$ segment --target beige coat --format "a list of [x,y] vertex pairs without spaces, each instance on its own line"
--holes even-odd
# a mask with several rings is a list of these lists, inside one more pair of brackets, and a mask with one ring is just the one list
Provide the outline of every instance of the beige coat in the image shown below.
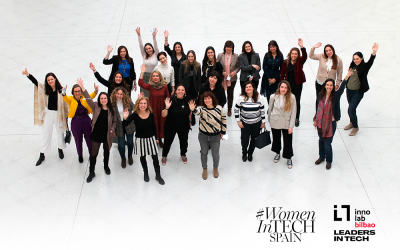
[[[237,75],[240,70],[240,67],[238,58],[238,54],[234,53],[232,53],[232,55],[230,63],[230,72],[236,71],[236,75],[233,77],[231,79],[232,82],[237,81]],[[223,72],[225,72],[225,60],[224,53],[220,53],[219,55],[218,53],[217,59],[221,64],[223,68]]]
[[[101,111],[101,107],[99,107],[98,103],[93,101],[88,93],[86,89],[83,93],[83,95],[86,99],[86,100],[93,112],[92,127],[92,132],[93,130],[96,122],[99,115]],[[113,133],[111,131],[115,132],[116,126],[117,121],[115,111],[113,116],[111,112],[108,112],[108,132],[107,139],[108,145],[110,150],[112,146],[113,137]]]
[[336,84],[339,86],[342,80],[343,64],[341,58],[337,57],[338,61],[337,70],[335,70],[331,69],[329,73],[328,73],[326,65],[327,60],[324,58],[323,53],[319,54],[314,54],[315,48],[313,47],[310,52],[309,57],[310,59],[317,60],[319,61],[319,65],[317,75],[317,79],[322,82],[325,82],[326,79],[331,78],[331,79],[336,80]]
[[270,95],[270,99],[268,111],[268,120],[270,124],[270,127],[276,129],[283,129],[294,128],[296,116],[297,109],[296,108],[296,100],[294,95],[292,93],[290,98],[291,102],[291,110],[287,112],[284,111],[283,108],[284,107],[280,108],[280,102],[279,97],[275,98],[275,94]]

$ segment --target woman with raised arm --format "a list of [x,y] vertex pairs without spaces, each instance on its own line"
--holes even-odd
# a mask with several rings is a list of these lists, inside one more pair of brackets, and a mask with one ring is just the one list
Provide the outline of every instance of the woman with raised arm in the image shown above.
[[234,96],[234,90],[237,80],[237,74],[240,70],[240,67],[238,58],[238,54],[234,53],[234,44],[231,40],[226,41],[224,46],[223,53],[218,54],[217,59],[221,64],[223,68],[223,75],[224,79],[223,80],[222,85],[225,91],[227,91],[228,113],[229,118],[232,114],[232,110],[231,112]]
[[221,76],[223,72],[223,68],[220,62],[217,61],[215,53],[215,49],[211,46],[210,46],[206,48],[206,49],[202,64],[202,83],[206,83],[208,79],[209,75],[212,71],[217,71]]
[[278,85],[282,66],[284,59],[282,54],[276,41],[275,40],[271,40],[268,45],[268,51],[265,55],[263,61],[263,74],[260,94],[267,97],[268,104],[271,95],[275,93]]
[[[184,86],[186,90],[186,94],[187,94],[190,100],[197,100],[199,91],[201,84],[201,73],[200,64],[196,60],[196,55],[193,50],[189,50],[187,54],[187,58],[181,65],[179,74],[180,80],[180,84]],[[195,118],[192,113],[191,121],[191,125],[195,125]]]
[[167,84],[162,75],[159,71],[154,71],[151,75],[149,80],[149,84],[145,84],[143,80],[144,75],[146,71],[146,66],[143,64],[141,67],[141,73],[139,81],[139,86],[144,89],[149,91],[150,96],[149,101],[150,99],[150,105],[154,113],[154,117],[157,130],[156,131],[156,137],[159,144],[162,149],[163,145],[162,138],[164,138],[164,128],[165,118],[161,114],[165,104],[165,98],[170,97],[166,83]]
[[[147,70],[143,76],[143,80],[144,84],[149,84],[149,82],[151,75],[158,63],[157,56],[159,52],[159,51],[156,38],[158,31],[155,27],[153,31],[152,32],[154,48],[151,43],[147,43],[143,46],[141,35],[140,27],[139,27],[135,29],[138,36],[139,44],[143,60],[143,64],[146,66]],[[140,92],[143,92],[146,97],[147,97],[151,96],[148,90],[141,87]]]
[[243,162],[247,161],[251,162],[253,158],[253,154],[255,147],[255,138],[260,134],[260,128],[265,128],[265,107],[263,97],[259,95],[252,81],[248,81],[242,85],[242,90],[241,94],[238,99],[234,109],[235,117],[237,121],[238,125],[241,130],[241,135],[242,157]]
[[257,91],[259,83],[260,75],[259,73],[261,69],[261,64],[259,54],[254,51],[252,44],[250,41],[245,41],[242,46],[242,52],[239,56],[239,63],[241,71],[240,81],[241,87],[242,89],[244,84],[248,81],[252,82],[256,90]]
[[356,110],[363,97],[365,92],[369,91],[369,86],[367,76],[370,69],[375,59],[379,44],[375,43],[372,48],[373,51],[370,58],[366,63],[364,60],[363,55],[360,51],[353,54],[353,59],[351,63],[349,68],[354,74],[349,77],[348,81],[346,95],[347,93],[347,99],[349,104],[348,113],[350,119],[350,123],[344,127],[344,130],[348,130],[352,129],[349,135],[351,136],[355,136],[359,129],[357,115]]
[[118,49],[118,54],[109,59],[110,54],[113,49],[111,45],[108,45],[107,50],[107,54],[103,60],[103,64],[108,65],[112,64],[112,70],[108,81],[112,83],[114,75],[117,71],[121,72],[127,85],[130,87],[127,90],[130,97],[132,89],[136,90],[136,76],[133,59],[129,56],[128,49],[124,46],[120,46]]
[[34,91],[34,125],[42,126],[42,140],[40,152],[40,156],[36,164],[36,166],[40,165],[45,159],[44,153],[51,150],[52,138],[53,125],[56,127],[58,140],[58,151],[60,160],[64,158],[63,150],[66,146],[64,136],[64,132],[67,128],[68,110],[68,105],[62,100],[62,86],[54,73],[48,73],[45,77],[45,84],[38,82],[33,76],[29,74],[27,68],[21,73],[27,76],[35,86]]
[[172,95],[169,99],[168,96],[165,100],[165,107],[162,112],[162,116],[167,118],[166,119],[164,127],[164,132],[165,140],[162,155],[162,164],[166,166],[167,157],[176,134],[178,134],[179,141],[180,145],[180,153],[182,161],[185,165],[187,163],[187,159],[186,155],[188,147],[188,137],[189,133],[191,116],[190,117],[191,112],[188,105],[189,98],[186,94],[185,87],[181,85],[178,85],[174,95]]
[[323,87],[321,91],[318,95],[316,102],[316,112],[314,117],[314,121],[313,125],[317,128],[318,132],[319,140],[319,157],[315,163],[317,165],[321,164],[326,158],[326,168],[328,171],[331,167],[331,164],[333,160],[332,141],[339,121],[341,117],[340,104],[340,99],[342,95],[347,84],[347,80],[354,74],[350,69],[344,80],[341,84],[339,89],[335,91],[335,79],[327,79],[323,85]]
[[130,88],[127,83],[126,83],[122,73],[118,71],[117,70],[114,74],[114,77],[112,81],[109,81],[103,78],[97,71],[95,67],[91,62],[89,66],[92,71],[93,71],[96,78],[101,84],[108,88],[108,96],[110,96],[114,89],[118,87],[123,87],[128,91],[130,91]]
[[226,99],[225,92],[222,86],[221,81],[221,76],[217,71],[213,71],[209,73],[209,76],[207,82],[201,85],[199,92],[199,96],[200,96],[206,92],[209,91],[213,93],[217,99],[219,105],[223,108],[226,103]]
[[135,130],[135,126],[134,122],[130,123],[129,125],[125,127],[122,125],[123,119],[123,111],[127,109],[130,115],[133,111],[134,104],[131,99],[127,90],[121,87],[116,87],[118,88],[114,89],[110,97],[111,103],[114,109],[116,116],[116,125],[114,137],[115,135],[118,139],[118,150],[120,154],[121,158],[121,164],[122,168],[126,168],[125,142],[125,136],[127,140],[128,152],[128,161],[129,165],[133,165],[133,159],[132,157],[134,144],[133,143],[133,138]]
[[214,94],[210,90],[200,96],[200,106],[196,107],[194,100],[190,101],[189,105],[192,112],[196,115],[200,115],[199,126],[199,132],[198,137],[201,149],[201,162],[203,170],[202,177],[205,181],[208,175],[207,170],[207,160],[208,150],[211,149],[212,156],[213,160],[213,177],[218,178],[219,174],[218,170],[220,157],[219,148],[220,150],[220,142],[227,129],[226,116],[222,107],[218,105],[218,101]]
[[186,60],[186,56],[182,45],[180,42],[175,42],[173,46],[173,50],[170,49],[168,41],[169,32],[165,29],[164,34],[165,38],[164,49],[168,54],[171,58],[171,66],[173,67],[174,71],[175,86],[177,86],[181,85],[181,83],[179,77],[179,73],[180,65]]
[[156,175],[156,180],[160,183],[158,184],[164,185],[165,183],[161,176],[160,172],[160,168],[157,151],[157,147],[156,143],[158,143],[155,137],[157,132],[156,131],[156,126],[152,109],[149,104],[149,99],[146,97],[140,96],[136,102],[133,109],[134,113],[130,114],[128,110],[124,110],[124,118],[123,125],[128,126],[134,120],[136,128],[134,148],[134,153],[140,157],[140,161],[143,169],[144,175],[144,181],[149,183],[149,178],[146,157],[147,155],[151,155]]
[[335,50],[333,46],[329,44],[325,45],[323,53],[315,54],[315,49],[321,47],[322,43],[318,41],[318,43],[314,45],[311,49],[309,57],[311,59],[319,61],[319,65],[315,84],[316,92],[316,97],[320,93],[323,87],[324,83],[327,79],[334,79],[336,83],[336,89],[338,89],[340,84],[342,80],[343,64],[341,59],[336,55]]
[[164,52],[160,52],[157,56],[157,57],[161,64],[157,65],[154,70],[155,71],[159,71],[162,75],[164,79],[167,83],[167,87],[170,95],[172,95],[174,93],[175,87],[175,79],[174,68],[167,63],[167,54]]
[[87,183],[90,183],[95,176],[95,168],[97,156],[101,145],[103,143],[104,167],[105,173],[109,176],[111,172],[109,166],[109,157],[110,151],[112,144],[112,139],[115,132],[116,122],[117,124],[115,113],[108,96],[104,91],[99,94],[97,102],[93,102],[85,88],[82,79],[78,79],[77,83],[78,83],[82,90],[84,96],[93,112],[91,141],[92,139],[92,150],[90,159],[89,174],[87,178]]
[[[72,119],[71,122],[71,130],[74,137],[78,155],[78,159],[80,163],[83,163],[83,154],[82,149],[83,137],[85,137],[86,144],[88,148],[89,154],[91,154],[92,142],[90,139],[92,130],[91,124],[91,120],[88,114],[92,114],[92,110],[87,102],[84,98],[82,94],[82,90],[78,84],[75,84],[72,88],[72,96],[66,95],[67,85],[63,91],[63,100],[69,105],[69,110],[68,117]],[[90,98],[95,98],[98,92],[98,85],[93,84],[95,90],[91,95],[90,93]]]
[[295,126],[298,127],[300,123],[299,119],[300,113],[300,103],[303,86],[303,84],[306,80],[305,75],[303,70],[303,66],[307,59],[307,55],[306,48],[303,47],[303,41],[300,37],[297,42],[301,49],[301,56],[299,49],[295,47],[291,49],[287,56],[287,58],[282,65],[282,68],[280,77],[280,81],[285,80],[290,83],[291,91],[296,98],[296,109],[297,107],[296,115]]
[[270,99],[268,111],[268,120],[270,124],[272,132],[273,140],[271,150],[276,153],[274,160],[275,164],[279,161],[280,157],[280,152],[282,148],[281,143],[281,139],[283,136],[283,158],[287,159],[287,165],[290,170],[293,166],[292,160],[293,152],[293,148],[292,144],[293,138],[293,129],[295,124],[296,114],[296,101],[295,97],[291,92],[291,87],[288,81],[284,80],[278,84],[276,92],[270,96]]

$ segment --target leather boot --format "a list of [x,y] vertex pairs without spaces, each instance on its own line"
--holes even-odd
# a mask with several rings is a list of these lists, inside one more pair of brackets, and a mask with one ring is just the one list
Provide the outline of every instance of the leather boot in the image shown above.
[[95,176],[94,170],[95,172],[96,157],[90,156],[90,161],[89,172],[89,176],[87,178],[87,183],[90,183]]
[[218,178],[219,176],[218,168],[213,168],[213,174],[215,178]]
[[206,180],[208,175],[207,168],[203,168],[202,178],[205,180]]
[[147,163],[144,157],[144,161],[143,161],[141,156],[141,164],[143,169],[144,175],[144,180],[145,182],[149,182],[149,178],[148,171]]
[[128,164],[131,165],[133,164],[133,160],[132,155],[130,156],[128,156]]
[[64,158],[63,150],[62,149],[58,149],[59,158],[62,159]]
[[156,166],[154,166],[156,174],[156,178],[155,178],[159,183],[160,185],[164,185],[165,183],[165,182],[162,178],[160,172],[160,166],[158,165]]
[[45,160],[45,156],[44,153],[40,153],[40,156],[36,164],[36,166],[38,166]]
[[109,159],[109,151],[104,151],[104,169],[106,174],[109,175],[110,175],[111,172],[109,166],[108,167]]
[[126,158],[123,158],[121,161],[121,165],[123,169],[126,168]]

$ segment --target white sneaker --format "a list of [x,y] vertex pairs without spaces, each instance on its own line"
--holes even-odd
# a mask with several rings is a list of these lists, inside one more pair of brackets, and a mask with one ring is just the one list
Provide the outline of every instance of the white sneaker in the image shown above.
[[289,159],[287,161],[288,168],[291,169],[293,166],[292,161],[293,160]]
[[274,158],[274,162],[277,163],[278,162],[280,158],[280,154],[276,154]]

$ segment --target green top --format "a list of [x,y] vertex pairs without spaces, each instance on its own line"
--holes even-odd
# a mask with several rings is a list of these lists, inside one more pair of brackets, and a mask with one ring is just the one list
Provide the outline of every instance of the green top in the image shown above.
[[361,83],[359,79],[357,70],[353,69],[352,68],[353,75],[350,76],[348,80],[347,87],[348,89],[353,90],[359,90]]

